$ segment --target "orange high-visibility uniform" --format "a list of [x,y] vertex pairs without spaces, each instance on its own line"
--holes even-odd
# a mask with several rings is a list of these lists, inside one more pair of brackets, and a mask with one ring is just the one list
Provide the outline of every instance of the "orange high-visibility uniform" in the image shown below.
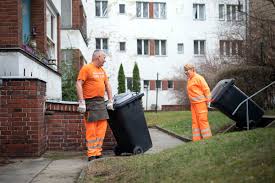
[[[85,65],[81,68],[81,69],[78,76],[78,80],[82,80],[84,81],[83,86],[83,95],[84,99],[92,98],[97,97],[104,97],[105,91],[105,83],[108,79],[106,73],[103,68],[99,67],[100,68],[96,67],[93,63]],[[107,127],[107,120],[102,120],[90,122],[87,122],[84,116],[84,121],[86,129],[86,138],[87,154],[89,157],[92,156],[100,156],[101,154],[103,141],[104,139]]]
[[191,104],[192,120],[192,127],[193,141],[201,140],[203,138],[208,138],[212,136],[211,131],[208,120],[208,115],[207,102],[209,102],[211,98],[211,94],[208,85],[205,80],[202,76],[196,73],[193,74],[195,75],[188,79],[187,86],[187,90],[189,99]]

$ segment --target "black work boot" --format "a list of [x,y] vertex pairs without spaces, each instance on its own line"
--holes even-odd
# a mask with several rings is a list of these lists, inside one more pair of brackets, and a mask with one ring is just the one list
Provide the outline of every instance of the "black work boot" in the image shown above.
[[98,155],[97,157],[96,155],[96,159],[99,159],[104,157],[102,155]]
[[90,156],[89,158],[88,156],[88,161],[91,161],[97,159],[96,156]]

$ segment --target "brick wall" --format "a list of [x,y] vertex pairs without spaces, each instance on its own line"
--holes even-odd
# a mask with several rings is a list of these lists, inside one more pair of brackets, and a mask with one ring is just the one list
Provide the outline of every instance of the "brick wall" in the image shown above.
[[162,90],[168,90],[168,81],[167,80],[163,80],[162,83]]
[[47,147],[46,142],[46,135],[44,119],[44,113],[43,115],[45,100],[46,86],[45,82],[35,78],[29,79],[23,79],[25,78],[18,79],[0,79],[0,85],[1,92],[0,99],[0,141],[1,147],[0,156],[39,156],[44,153]]
[[156,81],[155,80],[151,80],[149,81],[150,89],[151,90],[155,90],[156,88]]
[[82,6],[81,0],[72,0],[72,28],[79,29],[81,26],[81,16],[83,16],[79,13],[81,13],[80,10],[80,6]]
[[[4,77],[0,79],[0,146],[0,156],[39,156],[47,150],[73,150],[73,151],[86,149],[85,144],[85,131],[81,116],[76,110],[78,106],[76,102],[64,102],[54,103],[45,101],[46,91],[46,84],[44,81],[34,78],[14,78]],[[108,127],[105,140],[103,146],[103,150],[109,150],[113,148],[116,143],[115,139],[109,127]]]
[[42,0],[34,0],[36,1],[31,1],[31,26],[35,28],[36,30],[37,36],[36,34],[35,39],[37,44],[37,48],[40,52],[45,53],[46,53],[47,47],[46,25],[46,1]]
[[15,0],[1,0],[0,3],[0,47],[19,47],[22,43],[22,18],[21,13],[22,15],[21,8],[21,1]]
[[[78,104],[70,102],[61,102],[57,103],[47,102],[46,105],[46,122],[47,126],[48,144],[48,150],[82,150],[86,149],[85,140],[85,128],[82,119],[83,118],[77,111]],[[106,133],[106,137],[104,141],[103,148],[105,150],[109,150],[113,148],[116,143],[109,126]]]

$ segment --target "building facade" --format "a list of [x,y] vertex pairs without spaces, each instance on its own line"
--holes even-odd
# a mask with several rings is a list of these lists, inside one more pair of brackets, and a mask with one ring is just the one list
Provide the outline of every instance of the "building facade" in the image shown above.
[[61,99],[61,76],[59,72],[60,58],[60,11],[61,5],[59,0],[19,0],[21,1],[13,0],[4,1],[4,0],[0,2],[1,11],[0,16],[0,61],[1,65],[0,70],[0,77],[29,77],[38,78],[48,83],[47,84],[46,99]]
[[106,66],[114,92],[116,95],[118,83],[117,77],[120,64],[123,65],[126,78],[127,88],[131,83],[134,64],[136,62],[139,68],[141,79],[141,92],[144,92],[143,102],[144,108],[148,110],[157,108],[161,109],[163,105],[176,105],[177,101],[173,93],[178,84],[177,78],[174,77],[176,72],[187,63],[192,63],[196,64],[205,62],[208,57],[221,56],[233,56],[241,53],[242,45],[242,37],[234,37],[229,38],[220,33],[227,28],[232,27],[233,22],[242,22],[243,18],[244,2],[236,0],[227,1],[225,0],[215,0],[211,1],[201,0],[175,0],[171,1],[163,0],[152,1],[116,0],[89,0],[88,7],[95,11],[88,11],[86,16],[90,17],[88,24],[88,33],[90,40],[90,49],[104,49],[108,55]]
[[81,0],[62,0],[61,3],[61,59],[64,63],[69,65],[74,64],[78,71],[83,65],[90,61],[91,57],[91,54],[88,49],[87,23],[87,17],[86,13],[88,10],[87,1]]

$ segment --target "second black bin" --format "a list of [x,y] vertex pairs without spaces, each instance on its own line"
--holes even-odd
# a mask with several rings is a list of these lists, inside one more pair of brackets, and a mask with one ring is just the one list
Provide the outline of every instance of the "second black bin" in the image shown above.
[[[212,95],[212,99],[211,104],[210,106],[218,109],[230,118],[235,121],[236,121],[236,126],[242,128],[247,126],[247,119],[246,114],[247,116],[246,107],[246,102],[243,103],[234,115],[232,115],[232,114],[240,103],[246,99],[248,98],[248,96],[238,88],[234,85],[234,79],[226,79],[219,81],[215,87],[213,89],[211,93]],[[263,109],[258,106],[253,100],[249,99],[248,106],[249,122],[254,124],[250,124],[252,125],[256,125],[256,123],[260,120],[264,113]]]
[[114,111],[108,110],[109,115],[110,119],[108,121],[110,127],[117,142],[117,145],[114,150],[115,154],[119,155],[123,153],[127,153],[140,154],[146,151],[152,147],[152,143],[148,128],[146,122],[142,105],[141,100],[143,93],[138,93],[130,92],[128,93],[123,93],[118,95],[114,97]]

